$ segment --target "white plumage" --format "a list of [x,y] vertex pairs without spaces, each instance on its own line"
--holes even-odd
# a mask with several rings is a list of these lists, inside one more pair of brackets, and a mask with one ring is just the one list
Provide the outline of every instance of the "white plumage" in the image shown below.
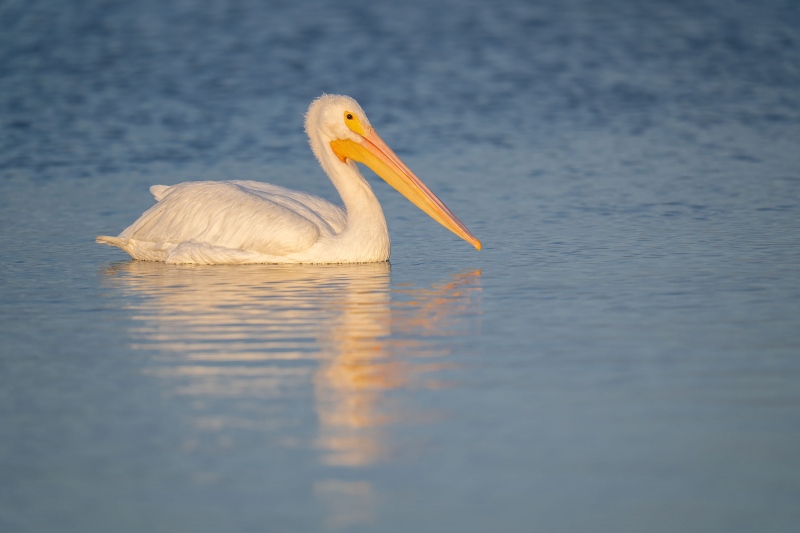
[[312,150],[342,197],[344,208],[318,197],[278,186],[254,181],[188,182],[172,186],[156,185],[150,189],[157,203],[117,237],[99,236],[97,242],[120,247],[136,259],[172,263],[236,264],[249,263],[361,263],[387,261],[390,253],[390,241],[382,209],[370,186],[358,170],[355,161],[364,163],[435,219],[479,249],[480,244],[443,204],[399,159],[377,135],[357,102],[347,96],[325,95],[313,101],[306,115],[306,129]]

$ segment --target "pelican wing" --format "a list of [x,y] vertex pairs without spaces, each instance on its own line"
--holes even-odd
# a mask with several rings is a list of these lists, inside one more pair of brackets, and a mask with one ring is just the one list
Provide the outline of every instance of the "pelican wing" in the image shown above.
[[346,211],[341,207],[325,199],[306,193],[263,182],[239,180],[227,182],[234,184],[250,193],[264,198],[298,213],[312,221],[326,233],[335,234],[341,233],[345,229],[347,222]]
[[[342,209],[316,197],[292,198],[280,193],[289,190],[278,187],[252,187],[257,182],[192,182],[179,184],[171,187],[155,186],[151,190],[159,201],[120,235],[121,239],[151,243],[168,248],[189,242],[268,255],[281,256],[306,250],[316,243],[322,234],[335,233],[335,228],[324,218],[339,210],[338,217],[344,218]],[[313,207],[320,202],[325,206],[320,214]]]

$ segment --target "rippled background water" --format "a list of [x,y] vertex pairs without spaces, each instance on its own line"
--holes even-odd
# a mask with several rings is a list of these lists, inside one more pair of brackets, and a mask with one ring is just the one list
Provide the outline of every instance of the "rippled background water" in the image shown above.
[[[11,532],[256,531],[793,531],[800,518],[800,39],[800,7],[794,1],[435,1],[431,2],[93,1],[5,1],[0,6],[0,529]],[[318,168],[302,133],[302,113],[321,92],[349,94],[360,101],[380,133],[486,245],[476,253],[375,178],[393,238],[392,265],[191,267],[132,262],[122,252],[93,243],[95,234],[117,234],[153,203],[147,187],[193,179],[256,178],[334,198],[336,192]]]

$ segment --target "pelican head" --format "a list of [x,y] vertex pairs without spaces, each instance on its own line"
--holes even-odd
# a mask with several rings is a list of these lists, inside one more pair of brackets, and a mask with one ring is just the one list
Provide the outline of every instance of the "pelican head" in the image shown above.
[[[364,127],[371,129],[371,125],[363,110],[356,100],[348,96],[340,95],[331,95],[325,94],[316,99],[310,104],[305,121],[306,130],[309,135],[315,130],[330,141],[338,139],[349,139],[357,142],[361,133],[351,128],[354,123],[348,121],[356,121]],[[347,119],[348,113],[352,118]]]
[[[323,95],[312,102],[306,115],[305,125],[307,133],[312,140],[312,148],[325,168],[327,158],[316,151],[330,149],[339,160],[332,164],[352,165],[352,162],[358,162],[366,165],[415,205],[445,227],[480,250],[482,244],[427,186],[412,172],[376,133],[360,105],[351,97],[340,95]],[[335,168],[326,168],[329,173],[335,172]],[[317,146],[314,139],[321,141]]]

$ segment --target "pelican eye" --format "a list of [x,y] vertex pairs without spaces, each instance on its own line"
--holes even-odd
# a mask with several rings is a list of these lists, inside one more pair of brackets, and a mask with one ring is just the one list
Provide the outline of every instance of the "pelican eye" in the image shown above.
[[345,126],[352,131],[360,135],[365,135],[365,129],[363,125],[359,119],[357,115],[352,112],[348,111],[344,111]]

